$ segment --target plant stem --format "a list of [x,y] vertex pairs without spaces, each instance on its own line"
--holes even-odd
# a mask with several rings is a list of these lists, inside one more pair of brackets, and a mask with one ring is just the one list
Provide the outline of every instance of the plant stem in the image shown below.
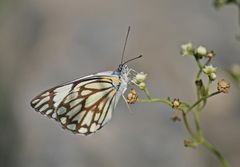
[[194,110],[193,113],[195,126],[197,131],[197,135],[200,136],[202,132],[201,133],[200,122],[200,118],[199,111],[198,110]]
[[200,103],[202,102],[200,101],[202,101],[213,96],[218,94],[222,92],[216,91],[218,92],[215,92],[211,94],[210,94],[207,96],[201,98],[197,101],[191,106],[190,106],[186,112],[187,114],[189,112],[194,108]]
[[217,149],[215,146],[210,143],[204,138],[203,137],[202,143],[205,147],[215,155],[222,164],[224,167],[230,167],[230,164],[229,163]]
[[195,138],[195,135],[192,130],[188,121],[186,113],[182,112],[182,113],[184,124],[187,130],[192,137]]
[[[201,132],[200,125],[200,117],[198,112],[201,110],[199,110],[200,106],[200,103],[195,106],[197,106],[197,110],[195,110],[193,111],[194,123],[197,131],[197,135],[199,136]],[[201,90],[203,86],[204,88],[204,85],[199,86],[196,84],[197,99],[197,102],[201,97]],[[202,70],[200,69],[199,69],[200,71]]]
[[203,69],[201,62],[200,63],[199,58],[196,57],[198,56],[194,56],[197,64],[199,68],[199,70],[196,77],[196,81],[199,80],[200,77],[202,72],[202,67]]
[[[208,82],[205,92],[205,96],[208,96],[209,92],[209,90],[210,86],[212,82],[209,78]],[[205,107],[207,103],[207,99],[206,98],[203,102],[203,106],[202,104],[201,108],[199,108],[199,112],[200,111]]]
[[148,99],[152,99],[149,91],[148,90],[146,86],[143,90]]
[[172,106],[172,102],[166,99],[158,98],[151,98],[149,99],[138,99],[138,102],[146,102],[150,103],[153,102],[157,102],[164,103],[170,106]]
[[[208,142],[206,138],[203,136],[202,131],[200,125],[200,118],[199,111],[206,105],[204,104],[201,108],[201,109],[197,108],[197,110],[194,110],[193,109],[197,106],[203,101],[206,101],[206,99],[218,94],[222,92],[216,91],[216,92],[209,94],[207,92],[206,96],[203,97],[199,96],[197,97],[197,101],[192,105],[191,106],[184,102],[182,102],[182,107],[184,107],[184,110],[183,108],[179,108],[180,111],[182,111],[182,115],[184,123],[185,126],[188,132],[191,136],[195,144],[194,148],[195,147],[200,144],[201,144],[204,146],[211,152],[216,156],[223,166],[224,167],[230,167],[230,165],[229,163],[222,155],[217,149],[215,146]],[[172,103],[169,99],[157,98],[152,98],[147,88],[146,88],[143,90],[147,97],[147,99],[138,99],[138,102],[147,102],[149,103],[154,102],[158,102],[166,104],[172,107]],[[196,133],[192,130],[191,126],[188,120],[187,114],[192,111],[192,109],[193,111],[195,124],[196,128]],[[207,86],[207,91],[208,91],[210,83],[210,81]],[[199,92],[198,88],[197,91]]]

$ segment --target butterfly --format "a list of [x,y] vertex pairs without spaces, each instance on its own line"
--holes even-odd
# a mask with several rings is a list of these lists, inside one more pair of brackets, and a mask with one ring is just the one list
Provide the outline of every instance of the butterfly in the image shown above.
[[[71,131],[78,134],[88,135],[94,133],[98,130],[102,128],[106,123],[110,121],[113,112],[121,96],[124,98],[123,94],[127,90],[128,84],[132,82],[133,78],[132,72],[136,72],[132,69],[131,69],[125,64],[138,58],[142,57],[142,55],[138,56],[125,62],[120,64],[117,70],[112,71],[102,72],[90,75],[72,81],[52,88],[45,91],[32,99],[31,106],[38,112],[55,120],[60,123],[63,128]],[[130,28],[129,27],[125,43],[122,56],[122,61],[123,58],[125,47]]]

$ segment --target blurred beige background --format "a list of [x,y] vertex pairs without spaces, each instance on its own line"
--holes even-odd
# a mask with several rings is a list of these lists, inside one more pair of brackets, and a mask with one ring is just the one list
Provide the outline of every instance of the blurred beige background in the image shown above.
[[[42,91],[58,84],[89,74],[97,72],[116,69],[120,61],[123,44],[128,25],[132,27],[125,57],[131,58],[143,53],[145,57],[128,65],[138,71],[143,71],[149,74],[149,84],[150,90],[154,96],[165,97],[175,97],[192,102],[194,97],[194,75],[196,70],[193,59],[184,58],[179,55],[180,45],[191,40],[195,45],[203,45],[216,51],[217,55],[214,64],[221,68],[228,68],[231,64],[240,62],[240,42],[235,40],[235,36],[238,31],[237,20],[237,9],[232,6],[217,11],[213,8],[211,0],[107,0],[1,0],[0,8],[0,126],[0,166],[5,167],[15,166],[20,167],[134,167],[187,167],[220,166],[216,158],[203,148],[199,148],[195,150],[184,148],[183,140],[189,137],[181,123],[171,123],[172,110],[166,106],[157,104],[136,104],[131,106],[134,113],[129,113],[123,101],[120,102],[114,114],[112,121],[96,134],[88,137],[75,135],[61,129],[57,123],[35,112],[29,105],[30,100],[36,95]],[[238,166],[240,162],[240,121],[239,104],[240,90],[233,85],[229,95],[221,95],[210,100],[208,106],[202,116],[202,124],[206,135],[210,141],[216,144],[233,166]],[[226,75],[220,72],[219,76],[229,79]]]

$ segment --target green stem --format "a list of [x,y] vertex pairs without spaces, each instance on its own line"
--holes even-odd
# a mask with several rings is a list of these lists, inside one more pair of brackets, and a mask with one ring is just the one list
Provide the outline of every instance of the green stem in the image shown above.
[[152,98],[150,99],[138,99],[138,102],[146,102],[150,103],[153,102],[157,102],[164,103],[170,106],[172,106],[172,102],[166,99],[158,98]]
[[201,136],[202,132],[200,126],[200,118],[199,111],[198,110],[194,110],[193,113],[195,126],[196,128],[198,137]]
[[205,63],[203,66],[204,67],[210,63],[211,59],[210,57]]
[[197,64],[199,68],[199,70],[196,77],[196,80],[199,80],[202,72],[202,67],[203,69],[201,62],[200,63],[199,58],[196,57],[198,56],[194,56]]
[[201,63],[198,57],[196,56],[194,56],[196,61],[199,68],[200,69],[202,69],[203,68]]
[[149,91],[148,90],[146,86],[143,90],[148,99],[152,99]]
[[191,106],[190,106],[186,112],[187,114],[189,112],[194,108],[200,103],[204,100],[218,94],[222,92],[216,91],[218,92],[215,92],[211,94],[210,94],[207,96],[201,98],[197,101]]
[[[198,97],[198,100],[192,105],[191,106],[184,102],[182,102],[182,105],[187,108],[186,110],[180,109],[182,111],[183,121],[184,119],[184,124],[188,132],[192,137],[194,141],[197,145],[202,144],[217,157],[224,167],[230,167],[230,166],[229,162],[225,159],[224,158],[220,152],[219,152],[215,146],[208,142],[206,138],[203,136],[200,125],[200,119],[199,110],[195,110],[193,111],[196,129],[197,130],[197,134],[196,135],[192,129],[187,117],[187,113],[191,111],[203,101],[207,99],[222,92],[217,91],[217,92],[212,93],[201,98]],[[172,102],[171,101],[167,99],[157,98],[152,98],[147,88],[145,88],[144,91],[147,97],[147,99],[138,99],[138,102],[147,102],[149,103],[154,102],[158,102],[166,104],[170,106],[172,106]],[[210,82],[207,87],[208,90],[208,88],[210,84]]]
[[[200,120],[199,113],[198,114],[199,110],[200,103],[196,105],[197,109],[198,110],[194,110],[193,113],[194,122],[196,129],[198,137],[201,133],[200,124],[200,122],[199,124]],[[198,101],[201,97],[201,93],[200,92],[203,86],[203,85],[199,87],[200,86],[196,85],[197,99]],[[190,106],[189,108],[191,108]]]
[[[205,96],[208,96],[209,92],[209,90],[210,86],[212,82],[209,78],[208,82],[205,92]],[[200,111],[205,107],[207,103],[207,99],[206,98],[203,102],[203,106],[202,104],[201,108],[199,108],[199,112]]]
[[229,163],[217,149],[215,146],[210,143],[204,138],[203,137],[202,143],[205,147],[215,155],[222,164],[224,167],[230,167],[230,164]]
[[195,135],[192,130],[188,121],[186,113],[182,112],[182,113],[184,124],[187,130],[192,137],[195,138]]

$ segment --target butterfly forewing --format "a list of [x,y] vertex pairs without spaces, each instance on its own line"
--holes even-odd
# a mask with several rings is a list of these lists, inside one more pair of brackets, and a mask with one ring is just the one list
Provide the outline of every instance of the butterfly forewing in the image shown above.
[[86,135],[96,132],[98,130],[106,123],[111,119],[112,112],[115,106],[116,95],[117,89],[120,83],[119,77],[110,77],[102,76],[98,78],[95,78],[89,82],[85,83],[81,82],[75,85],[71,92],[65,97],[59,105],[56,110],[57,117],[63,127],[75,133],[78,133]]

